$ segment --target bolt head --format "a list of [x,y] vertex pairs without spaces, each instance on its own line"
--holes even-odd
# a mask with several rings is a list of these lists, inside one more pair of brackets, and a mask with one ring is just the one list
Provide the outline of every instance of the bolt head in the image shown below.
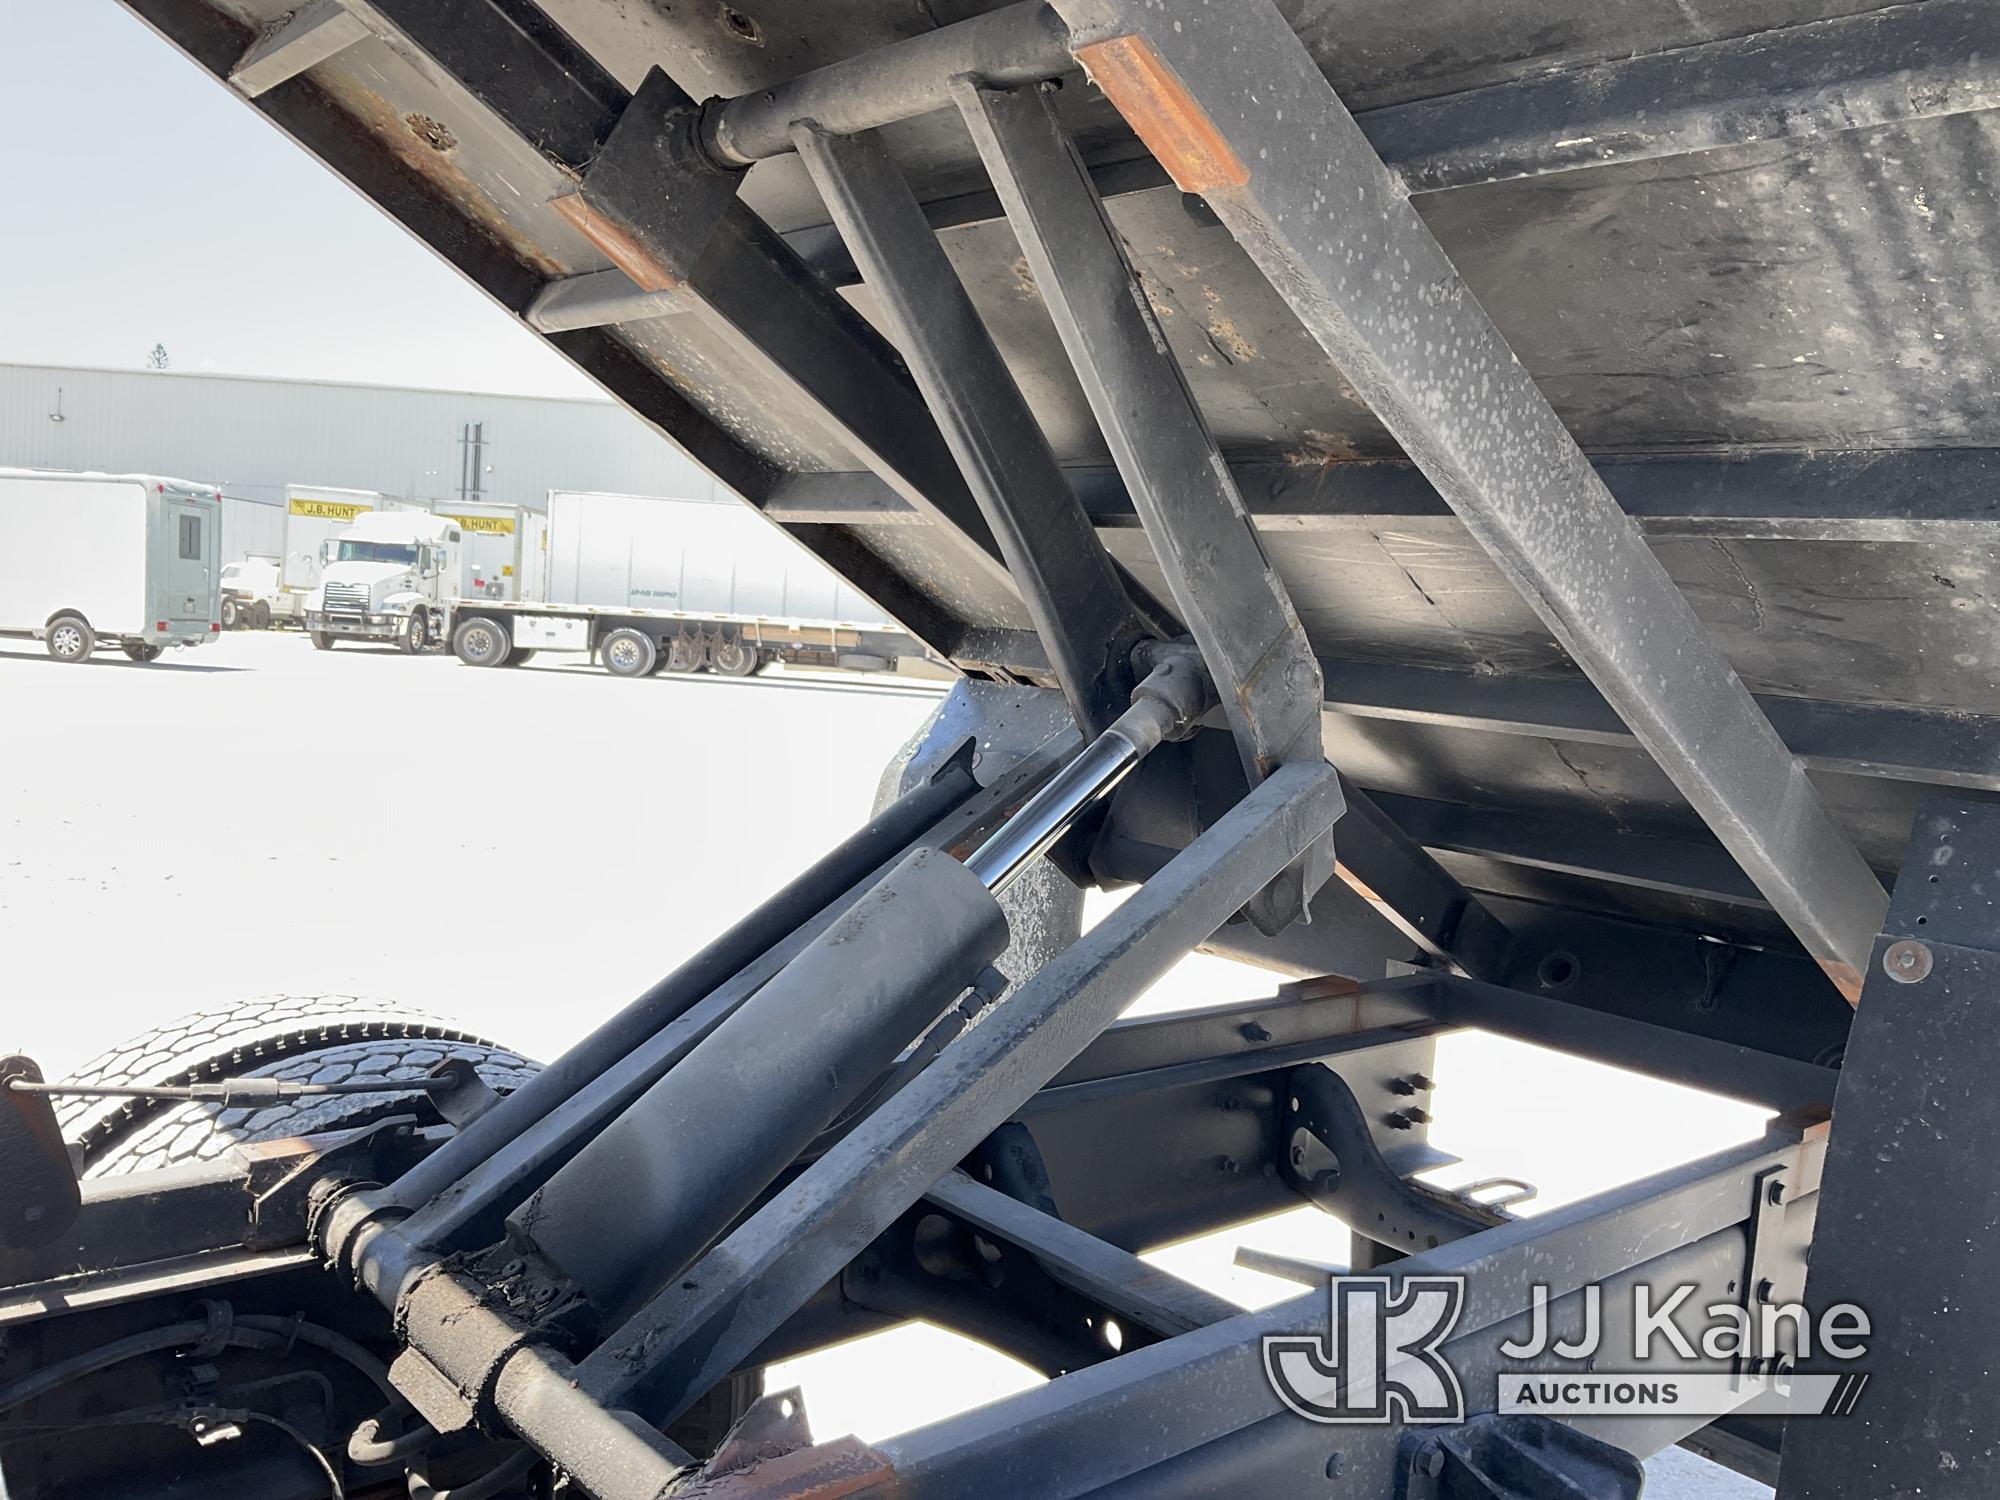
[[1787,1199],[1787,1189],[1783,1179],[1774,1180],[1768,1185],[1766,1195],[1767,1203],[1772,1207],[1781,1206]]
[[1889,978],[1898,983],[1911,984],[1920,982],[1929,976],[1934,966],[1934,956],[1926,943],[1905,938],[1892,944],[1883,953],[1883,967]]
[[1441,1445],[1434,1441],[1425,1445],[1419,1457],[1419,1466],[1424,1474],[1434,1478],[1441,1474],[1445,1465],[1445,1455]]

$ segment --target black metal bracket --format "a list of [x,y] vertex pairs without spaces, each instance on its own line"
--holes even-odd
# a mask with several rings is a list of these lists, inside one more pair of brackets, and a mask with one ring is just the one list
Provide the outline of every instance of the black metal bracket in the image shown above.
[[[1346,1223],[1357,1235],[1406,1254],[1432,1249],[1510,1220],[1502,1211],[1449,1196],[1406,1180],[1383,1158],[1352,1089],[1330,1068],[1311,1063],[1288,1074],[1289,1093],[1279,1103],[1284,1122],[1282,1174],[1300,1194]],[[1416,1098],[1428,1099],[1427,1079],[1422,1090],[1410,1081],[1412,1103],[1400,1114],[1404,1127],[1426,1122],[1430,1116]]]

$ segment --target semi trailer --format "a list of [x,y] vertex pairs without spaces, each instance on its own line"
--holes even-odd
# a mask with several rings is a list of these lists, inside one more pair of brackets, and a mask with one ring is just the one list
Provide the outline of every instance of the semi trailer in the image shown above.
[[[1800,1500],[1982,1500],[1994,1491],[1989,1258],[1999,1226],[2000,602],[1996,602],[2000,11],[1987,0],[1548,0],[1543,4],[1155,0],[630,6],[619,0],[124,0],[124,4],[962,674],[894,768],[872,820],[543,1069],[415,1016],[215,1011],[62,1081],[7,1061],[0,1470],[12,1495],[586,1494],[595,1500],[1278,1495],[1404,1500],[1639,1495],[1644,1458],[1680,1443]],[[1541,1213],[1427,1183],[1436,1038],[1471,1027],[1760,1105],[1763,1136]],[[813,1428],[796,1391],[759,1391],[772,1362],[917,1318],[995,1345],[1046,1378],[1011,1397],[875,1441]],[[1317,1254],[1251,1257],[1296,1294],[1248,1311],[1141,1258],[1151,1248],[1303,1207],[1324,1231]],[[1268,969],[1261,1001],[1121,1021],[1132,997],[1194,949]],[[1084,933],[1083,888],[1129,892]]]
[[84,663],[99,649],[117,649],[135,662],[154,662],[168,649],[204,645],[220,630],[220,496],[214,488],[156,476],[0,469],[0,636],[41,641],[51,659],[66,663]]
[[547,512],[523,506],[483,503],[438,503],[432,508],[460,526],[467,550],[467,597],[500,600],[538,600],[545,597],[549,549]]
[[613,675],[629,677],[708,670],[724,676],[749,676],[771,661],[891,671],[916,644],[874,604],[748,506],[727,495],[668,498],[554,490],[549,497],[546,523],[545,592],[496,602],[480,597],[459,600],[453,608],[451,642],[461,661],[470,666],[519,665],[539,650],[588,654]]

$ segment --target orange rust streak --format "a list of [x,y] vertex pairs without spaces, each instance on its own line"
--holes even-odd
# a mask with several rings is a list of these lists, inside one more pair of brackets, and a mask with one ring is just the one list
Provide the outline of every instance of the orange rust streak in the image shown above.
[[1368,885],[1353,869],[1336,859],[1335,874],[1347,886],[1371,904],[1379,907],[1387,905],[1385,899]]
[[1864,982],[1862,974],[1849,964],[1836,960],[1822,959],[1817,961],[1827,976],[1851,1006],[1858,1006]]
[[1184,193],[1201,193],[1248,184],[1250,171],[1174,71],[1143,36],[1127,35],[1085,45],[1077,50],[1075,56]]
[[630,232],[593,208],[580,191],[556,197],[551,203],[556,212],[598,249],[644,291],[661,292],[673,290],[678,281]]

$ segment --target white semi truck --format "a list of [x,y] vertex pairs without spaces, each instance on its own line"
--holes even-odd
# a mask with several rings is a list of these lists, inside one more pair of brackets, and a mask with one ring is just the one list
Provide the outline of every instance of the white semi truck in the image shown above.
[[456,519],[419,510],[364,511],[332,540],[319,584],[306,599],[305,624],[315,647],[326,651],[342,640],[393,641],[412,655],[445,641],[451,602],[468,592],[470,573],[463,528]]
[[214,488],[155,476],[0,469],[0,636],[41,640],[52,659],[68,663],[83,662],[101,648],[115,647],[136,662],[154,662],[167,648],[206,645],[220,630],[220,495]]
[[590,653],[612,675],[637,678],[657,671],[748,676],[770,660],[886,671],[918,647],[881,609],[734,497],[664,498],[554,490],[548,499],[547,598],[504,600],[461,598],[453,607],[451,646],[464,664],[481,667],[520,664],[539,650]]
[[223,578],[223,624],[226,629],[246,628],[261,629],[276,624],[303,624],[309,599],[318,587],[335,539],[361,515],[381,511],[426,511],[426,505],[378,492],[317,486],[287,485],[282,547],[277,558],[250,557],[226,566]]

